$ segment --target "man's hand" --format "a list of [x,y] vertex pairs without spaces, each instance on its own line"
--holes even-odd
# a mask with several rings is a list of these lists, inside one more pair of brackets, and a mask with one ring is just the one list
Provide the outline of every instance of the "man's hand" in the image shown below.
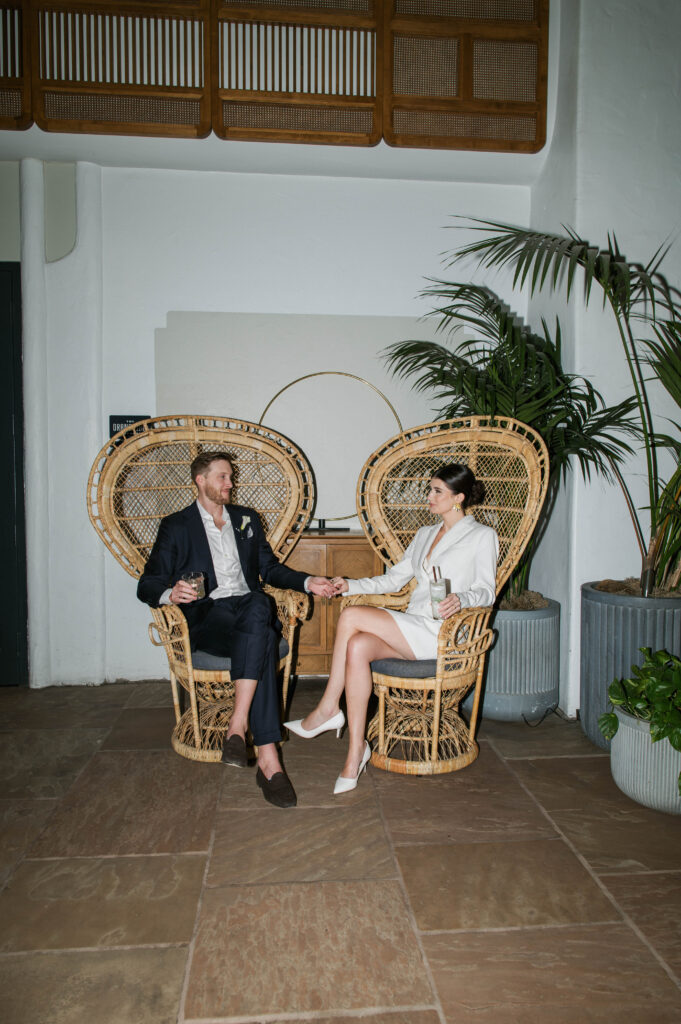
[[169,599],[172,604],[179,604],[190,603],[197,600],[197,592],[189,583],[183,580],[178,580],[173,587],[170,593]]
[[308,591],[316,595],[331,598],[341,592],[332,580],[325,577],[317,577],[313,576],[308,579],[307,583]]

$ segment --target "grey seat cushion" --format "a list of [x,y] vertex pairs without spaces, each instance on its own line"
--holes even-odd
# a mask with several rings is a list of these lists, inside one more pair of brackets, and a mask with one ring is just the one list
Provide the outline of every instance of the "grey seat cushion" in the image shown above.
[[[205,671],[231,671],[231,658],[218,656],[201,650],[197,650],[192,653],[192,664],[194,669]],[[279,658],[282,659],[288,654],[289,646],[286,640],[282,637],[279,642]]]
[[425,660],[379,659],[371,663],[371,670],[384,675],[408,678],[427,678],[436,676],[437,663],[436,659]]

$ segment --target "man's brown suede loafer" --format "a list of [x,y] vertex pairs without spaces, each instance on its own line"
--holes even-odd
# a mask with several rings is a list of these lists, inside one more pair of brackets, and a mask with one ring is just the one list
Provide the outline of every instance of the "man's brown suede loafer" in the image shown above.
[[223,763],[243,768],[247,767],[247,754],[245,742],[243,738],[235,734],[229,738],[224,742],[221,759]]
[[297,803],[297,798],[290,780],[283,771],[278,771],[268,780],[259,767],[256,774],[256,782],[261,789],[266,800],[275,806],[283,808],[294,807]]

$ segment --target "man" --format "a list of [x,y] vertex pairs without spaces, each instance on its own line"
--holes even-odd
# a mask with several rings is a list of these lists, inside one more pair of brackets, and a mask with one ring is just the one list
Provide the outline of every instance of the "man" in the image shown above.
[[[327,597],[335,596],[336,588],[324,577],[309,577],[280,563],[269,546],[257,513],[251,508],[228,504],[233,484],[233,465],[226,452],[205,452],[193,460],[190,473],[199,493],[196,503],[163,519],[137,590],[138,599],[154,607],[169,603],[179,606],[187,619],[192,648],[232,659],[232,677],[235,682],[235,704],[223,750],[223,762],[241,767],[247,766],[245,736],[249,722],[258,753],[257,781],[267,801],[281,807],[296,806],[296,794],[280,763],[276,744],[281,738],[277,677],[278,641],[276,611],[270,598],[262,590],[260,580],[276,587],[304,591]],[[193,570],[204,574],[205,596],[197,599],[196,589],[180,577]]]

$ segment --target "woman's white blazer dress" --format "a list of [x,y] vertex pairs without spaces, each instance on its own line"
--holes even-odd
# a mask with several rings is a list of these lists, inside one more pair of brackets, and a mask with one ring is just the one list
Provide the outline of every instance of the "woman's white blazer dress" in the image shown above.
[[429,584],[433,577],[432,568],[438,565],[442,578],[449,580],[448,593],[457,593],[462,607],[493,605],[496,595],[496,571],[499,547],[497,534],[491,527],[481,524],[471,515],[465,515],[440,540],[428,559],[427,554],[440,527],[436,524],[419,529],[400,561],[381,576],[348,580],[349,594],[380,594],[397,592],[415,576],[418,584],[412,593],[406,613],[386,609],[394,619],[417,659],[431,659],[437,657],[437,639],[442,621],[432,616]]

